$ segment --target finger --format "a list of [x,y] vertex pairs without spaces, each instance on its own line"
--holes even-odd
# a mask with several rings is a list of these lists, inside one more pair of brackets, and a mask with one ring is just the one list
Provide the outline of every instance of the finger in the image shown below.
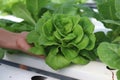
[[33,56],[44,59],[46,57],[43,55],[39,55],[31,54],[33,53],[29,52],[29,49],[32,47],[24,40],[26,39],[22,37],[20,38],[16,41],[16,45],[17,44],[19,50],[20,50],[32,56]]
[[32,47],[26,42],[25,38],[21,37],[16,40],[16,45],[17,45],[19,50],[21,50],[25,52],[29,52],[27,51]]
[[24,37],[25,39],[26,37],[27,36],[29,32],[23,32],[19,34],[21,35],[20,36]]

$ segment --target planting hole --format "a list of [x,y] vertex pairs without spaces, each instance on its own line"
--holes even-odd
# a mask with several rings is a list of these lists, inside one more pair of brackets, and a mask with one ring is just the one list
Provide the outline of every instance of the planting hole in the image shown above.
[[33,80],[45,80],[46,78],[47,77],[39,76],[34,76],[30,79]]

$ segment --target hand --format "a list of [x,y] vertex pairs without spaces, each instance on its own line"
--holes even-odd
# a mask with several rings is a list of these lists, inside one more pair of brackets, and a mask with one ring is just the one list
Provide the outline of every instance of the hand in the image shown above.
[[[30,55],[38,57],[42,58],[40,57],[42,56],[34,55],[33,54],[29,52],[29,50],[31,47],[32,46],[28,44],[26,40],[26,35],[27,37],[28,32],[16,33],[10,32],[6,30],[0,28],[0,47],[2,48],[6,48],[10,49],[19,50],[29,54]],[[43,59],[43,56],[42,57]]]
[[31,47],[32,46],[28,44],[26,40],[26,35],[27,37],[28,32],[22,32],[21,34],[20,32],[18,36],[17,34],[16,44],[16,48],[21,51],[28,53],[28,52]]
[[29,50],[32,46],[28,44],[26,40],[26,35],[27,37],[28,32],[22,32],[21,34],[20,32],[18,39],[17,37],[16,45],[17,43],[18,50],[20,50],[24,52],[29,54],[30,55],[35,56],[41,58],[45,58],[45,56],[41,55],[35,55],[29,52]]

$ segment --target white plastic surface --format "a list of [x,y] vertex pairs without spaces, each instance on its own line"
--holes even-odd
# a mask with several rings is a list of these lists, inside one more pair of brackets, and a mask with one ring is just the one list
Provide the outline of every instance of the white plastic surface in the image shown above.
[[[70,66],[66,68],[56,71],[52,69],[47,65],[46,64],[43,59],[38,58],[26,55],[16,54],[12,55],[10,54],[6,54],[5,59],[13,62],[26,65],[36,68],[41,69],[43,70],[52,72],[60,74],[71,77],[76,78],[82,80],[112,80],[112,72],[106,68],[106,65],[100,62],[95,61],[91,61],[89,64],[82,66],[84,65],[76,65]],[[114,80],[117,80],[115,75],[115,71],[113,71],[114,73]]]
[[45,75],[39,74],[32,72],[20,69],[10,66],[3,64],[1,64],[0,67],[0,80],[32,80],[30,79],[34,76],[42,76],[47,78],[44,80],[57,80],[59,79],[52,78]]

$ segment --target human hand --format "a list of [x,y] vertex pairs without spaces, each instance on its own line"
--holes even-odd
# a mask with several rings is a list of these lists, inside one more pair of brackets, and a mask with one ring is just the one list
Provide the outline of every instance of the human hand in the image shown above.
[[34,56],[42,58],[44,57],[40,55],[39,57],[39,55],[35,55],[29,52],[29,50],[32,46],[31,45],[27,43],[26,38],[26,37],[28,33],[29,32],[15,33],[11,32],[0,28],[0,48],[6,48],[15,50],[19,50],[28,54]]
[[16,41],[16,42],[18,49],[19,50],[20,50],[30,55],[35,56],[41,58],[45,58],[45,56],[41,55],[35,55],[29,52],[29,50],[32,46],[31,45],[27,43],[26,38],[26,37],[28,33],[29,32],[23,32],[21,33],[20,33]]
[[21,32],[23,33],[19,33],[17,36],[16,43],[16,48],[21,51],[28,53],[28,52],[31,47],[32,46],[28,44],[26,40],[26,35],[27,37],[28,32]]

